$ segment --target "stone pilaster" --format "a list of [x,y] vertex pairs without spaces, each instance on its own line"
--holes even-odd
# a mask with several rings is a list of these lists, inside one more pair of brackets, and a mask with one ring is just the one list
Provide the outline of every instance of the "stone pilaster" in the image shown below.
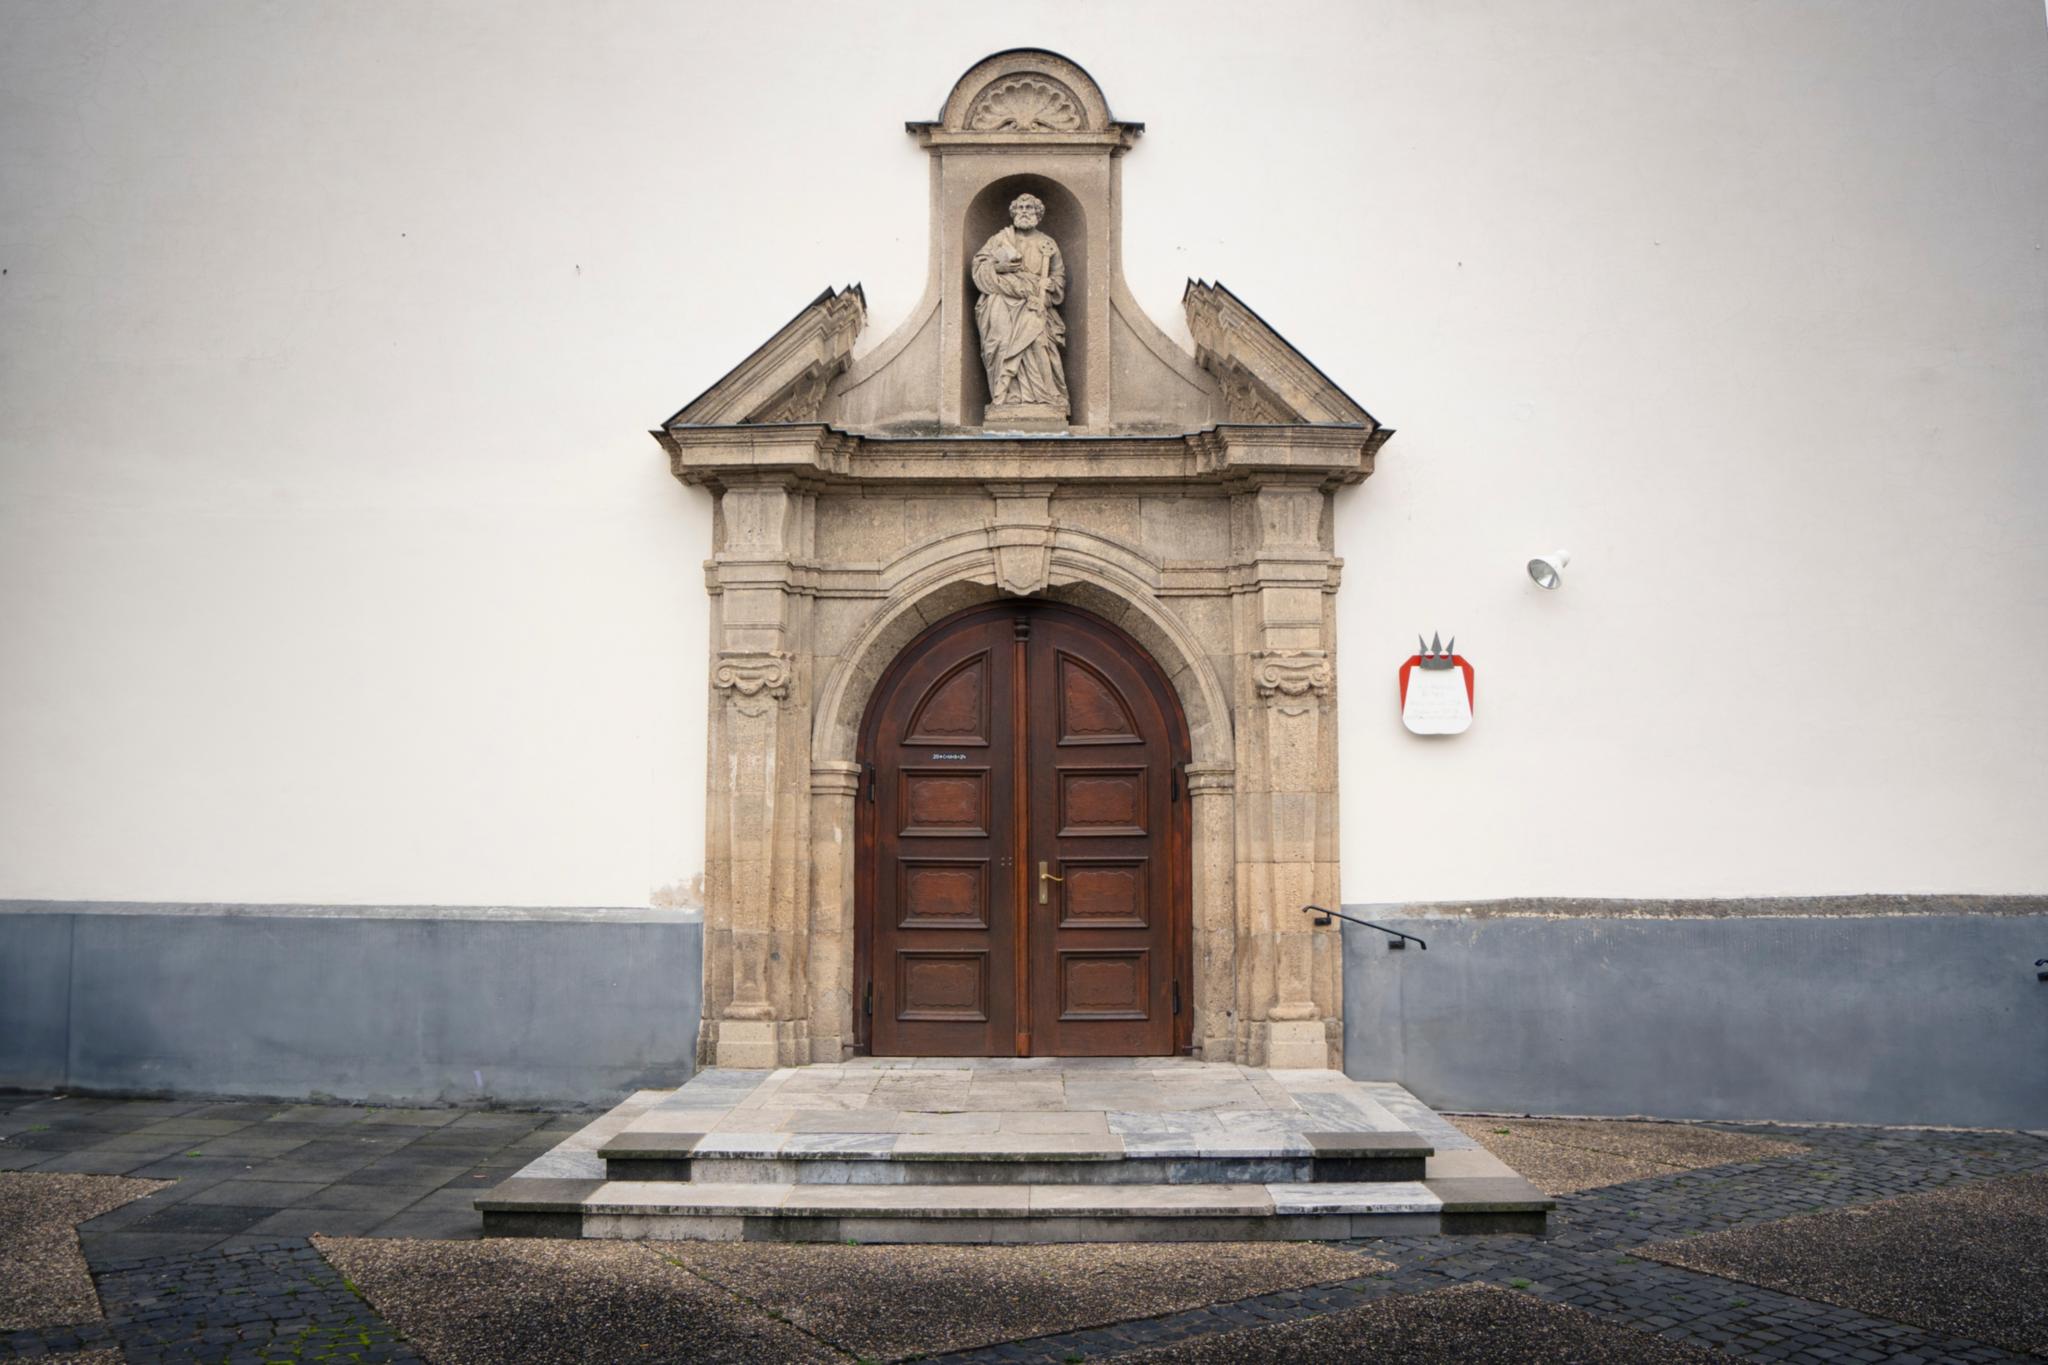
[[855,1004],[853,979],[855,904],[854,861],[850,854],[854,847],[861,764],[851,761],[822,761],[811,767],[811,889],[808,954],[809,976],[810,1061],[839,1062],[852,1047]]
[[1235,820],[1235,769],[1224,765],[1191,765],[1185,770],[1192,810],[1194,941],[1194,1043],[1198,1057],[1212,1061],[1237,1061],[1236,996],[1238,941],[1233,892],[1236,868],[1233,831]]
[[1246,1062],[1283,1067],[1329,1066],[1337,1002],[1320,998],[1318,956],[1310,918],[1299,909],[1335,892],[1335,861],[1326,809],[1334,807],[1334,640],[1325,598],[1334,578],[1323,518],[1329,494],[1315,483],[1275,480],[1239,495],[1238,534],[1250,560],[1249,591],[1239,597],[1239,764],[1238,899],[1242,953],[1239,1033]]
[[708,829],[707,926],[720,941],[708,958],[706,1011],[709,1059],[724,1067],[765,1067],[808,1061],[808,890],[811,867],[809,828],[809,688],[806,661],[808,602],[796,589],[795,564],[807,554],[812,510],[810,496],[790,481],[766,480],[728,486],[718,498],[719,548],[711,568],[721,600],[714,630]]

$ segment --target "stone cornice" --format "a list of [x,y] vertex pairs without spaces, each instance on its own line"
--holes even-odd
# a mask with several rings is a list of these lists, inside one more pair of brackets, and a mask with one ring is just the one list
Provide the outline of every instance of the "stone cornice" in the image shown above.
[[1180,436],[959,436],[903,437],[862,436],[811,423],[763,425],[673,425],[660,433],[677,479],[719,487],[767,479],[888,486],[1042,482],[1064,485],[1149,484],[1255,485],[1277,482],[1327,487],[1358,482],[1371,474],[1376,450],[1390,432],[1357,425],[1220,425]]

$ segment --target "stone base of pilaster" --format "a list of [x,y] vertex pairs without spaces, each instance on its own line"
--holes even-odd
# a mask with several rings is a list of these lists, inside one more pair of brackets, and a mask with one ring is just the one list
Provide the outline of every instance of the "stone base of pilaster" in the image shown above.
[[1285,1069],[1319,1069],[1331,1067],[1333,1063],[1325,1022],[1321,1020],[1302,1021],[1258,1021],[1250,1025],[1250,1045],[1264,1067]]
[[812,1061],[807,1021],[753,1021],[728,1019],[718,1021],[714,1052],[715,1066],[733,1069],[769,1069],[807,1064]]

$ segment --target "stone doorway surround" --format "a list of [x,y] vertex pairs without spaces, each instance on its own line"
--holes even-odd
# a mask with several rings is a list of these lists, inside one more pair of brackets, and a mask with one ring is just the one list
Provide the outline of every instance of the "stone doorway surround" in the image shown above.
[[[913,636],[959,609],[1007,596],[1037,596],[1082,608],[1126,630],[1166,671],[1190,726],[1193,845],[1193,1050],[1201,1059],[1290,1068],[1342,1063],[1340,943],[1297,910],[1338,896],[1333,490],[1369,476],[1377,450],[1391,434],[1223,286],[1191,281],[1183,300],[1196,353],[1186,354],[1137,309],[1120,275],[1120,162],[1143,126],[1116,121],[1088,73],[1052,53],[1020,49],[986,58],[958,81],[937,121],[909,125],[932,158],[931,267],[925,296],[898,332],[855,359],[866,301],[858,286],[823,293],[750,356],[656,431],[676,477],[715,496],[709,737],[702,1063],[744,1068],[840,1061],[851,1053],[862,996],[854,975],[858,727],[880,675]],[[990,209],[1018,186],[1040,195],[1067,257],[1073,425],[1063,433],[1029,434],[983,429],[966,256]]]

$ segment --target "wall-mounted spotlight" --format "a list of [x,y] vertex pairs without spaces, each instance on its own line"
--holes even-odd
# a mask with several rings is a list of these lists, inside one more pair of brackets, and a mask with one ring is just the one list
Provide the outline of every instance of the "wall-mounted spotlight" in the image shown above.
[[1537,585],[1545,589],[1555,589],[1560,585],[1562,571],[1570,562],[1571,557],[1568,551],[1556,550],[1530,560],[1527,565],[1527,573]]

